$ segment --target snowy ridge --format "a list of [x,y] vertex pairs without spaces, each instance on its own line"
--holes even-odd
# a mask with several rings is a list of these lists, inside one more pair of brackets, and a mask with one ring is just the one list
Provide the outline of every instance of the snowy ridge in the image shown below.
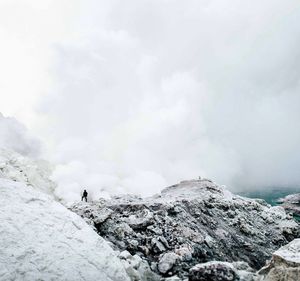
[[5,179],[0,179],[0,233],[1,237],[0,250],[0,280],[62,280],[66,281],[83,280],[90,281],[94,280],[109,281],[125,281],[129,279],[120,261],[116,256],[114,252],[100,236],[78,216],[70,211],[47,195],[24,184]]

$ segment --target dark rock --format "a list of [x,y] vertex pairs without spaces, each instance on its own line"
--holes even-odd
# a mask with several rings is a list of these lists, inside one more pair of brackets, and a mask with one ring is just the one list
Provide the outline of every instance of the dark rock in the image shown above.
[[161,253],[165,251],[166,251],[166,249],[163,244],[158,240],[160,239],[154,238],[153,238],[151,242],[151,247],[152,251],[156,254]]
[[232,265],[228,263],[222,262],[207,262],[209,263],[199,264],[190,269],[189,274],[189,281],[237,281],[238,277],[236,271]]

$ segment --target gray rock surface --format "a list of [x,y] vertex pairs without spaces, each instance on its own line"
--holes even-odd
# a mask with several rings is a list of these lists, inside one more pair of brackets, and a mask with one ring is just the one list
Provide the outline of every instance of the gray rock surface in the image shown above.
[[257,274],[249,267],[247,263],[241,262],[232,263],[216,261],[199,264],[191,268],[189,272],[189,281],[257,281]]
[[[78,203],[73,205],[70,209],[85,218],[94,227],[100,235],[112,243],[115,249],[121,251],[128,251],[132,256],[137,255],[147,262],[148,266],[154,273],[166,278],[173,276],[178,276],[182,279],[188,278],[190,268],[198,264],[216,260],[226,262],[233,262],[242,261],[251,266],[251,268],[258,269],[264,265],[266,260],[271,258],[272,253],[298,236],[299,232],[299,226],[291,216],[287,216],[283,208],[279,206],[272,207],[262,200],[249,199],[234,195],[224,188],[206,179],[181,182],[165,189],[158,195],[144,199],[134,196],[125,196],[115,197],[110,200],[101,200],[87,204]],[[166,254],[176,258],[168,260]]]
[[267,265],[260,270],[259,273],[262,276],[257,280],[262,281],[296,281],[300,280],[300,239],[295,239],[287,245],[283,246],[279,250],[275,251],[273,255],[271,260],[267,264]]
[[161,258],[159,259],[158,266],[158,270],[161,274],[165,274],[171,270],[175,265],[178,258],[179,258],[175,253],[171,252],[169,253],[163,254]]

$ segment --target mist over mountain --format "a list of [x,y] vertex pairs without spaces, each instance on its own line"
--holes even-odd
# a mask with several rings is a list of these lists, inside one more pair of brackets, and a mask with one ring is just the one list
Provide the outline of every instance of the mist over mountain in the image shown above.
[[5,117],[0,113],[0,149],[2,148],[14,151],[19,153],[24,156],[37,157],[40,155],[42,147],[41,142],[33,134],[29,132],[25,126],[14,118],[10,117]]
[[0,280],[135,281],[300,281],[300,129],[300,2],[296,0],[191,0],[187,1],[173,0],[0,0],[0,242]]
[[[15,116],[45,142],[44,155],[57,166],[53,177],[58,183],[57,193],[71,202],[85,186],[95,198],[119,193],[154,194],[166,186],[188,178],[207,177],[236,191],[278,187],[296,188],[300,185],[298,169],[300,162],[300,134],[298,129],[300,97],[299,92],[299,69],[300,9],[298,1],[235,1],[207,0],[183,2],[179,1],[106,1],[64,1],[63,4],[53,1],[24,0],[21,5],[15,0],[1,2],[0,36],[3,43],[0,48],[1,60],[0,73],[4,75],[0,86],[2,111],[7,116]],[[15,22],[8,15],[19,15]],[[27,151],[27,146],[17,149]]]

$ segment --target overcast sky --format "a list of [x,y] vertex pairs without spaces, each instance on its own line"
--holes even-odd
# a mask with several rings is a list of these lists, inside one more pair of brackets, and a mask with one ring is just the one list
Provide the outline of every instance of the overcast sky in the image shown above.
[[83,186],[90,190],[95,198],[106,193],[131,192],[148,195],[180,180],[204,176],[226,185],[231,189],[240,189],[300,186],[300,129],[300,2],[296,0],[191,0],[187,1],[165,0],[106,1],[98,0],[0,0],[0,111],[7,116],[13,116],[23,123],[44,142],[44,156],[57,165],[53,178],[59,182],[58,194],[69,200],[75,200]]

